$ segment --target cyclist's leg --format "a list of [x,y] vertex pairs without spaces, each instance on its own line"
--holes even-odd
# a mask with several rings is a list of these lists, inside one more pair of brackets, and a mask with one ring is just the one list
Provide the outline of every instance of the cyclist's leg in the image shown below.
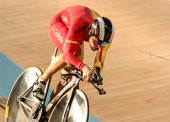
[[[56,87],[55,87],[51,95],[50,101],[64,88],[66,84],[69,84],[67,83],[71,80],[70,79],[67,81],[64,81],[62,78]],[[84,43],[83,43],[80,48],[75,54],[76,58],[77,56],[82,62],[84,58]],[[67,74],[68,72],[64,70],[64,67],[61,72],[63,74]],[[67,67],[69,65],[68,63]],[[53,38],[52,36],[51,38]]]
[[[58,84],[54,89],[51,95],[50,101],[51,100],[67,85],[71,79],[71,77],[67,77],[67,80],[65,80],[61,78],[59,83]],[[61,74],[67,74],[70,72],[65,71],[64,68],[63,68],[61,72]],[[69,66],[69,64],[65,66],[65,67]]]
[[64,24],[62,20],[61,15],[60,13],[59,13],[55,15],[51,20],[49,24],[49,28],[48,30],[49,36],[54,43],[58,48],[60,51],[63,50],[63,43],[64,43],[68,33],[68,27]]
[[[52,40],[58,48],[60,52],[62,50],[64,41],[66,38],[68,32],[68,28],[67,27],[63,22],[61,18],[61,14],[59,13],[60,14],[56,14],[52,19],[49,25],[49,35]],[[36,83],[33,89],[34,95],[34,96],[40,100],[43,100],[45,95],[44,92],[45,87],[47,79],[48,79],[47,76],[51,76],[55,71],[56,69],[57,71],[62,67],[64,67],[58,63],[58,67],[54,70],[53,68],[52,70],[52,65],[49,65],[49,66],[45,72],[44,71],[43,78],[44,78],[41,82],[41,76],[39,79],[37,83],[37,85]],[[60,60],[64,58],[60,55],[56,56],[58,57],[58,61],[62,61]]]

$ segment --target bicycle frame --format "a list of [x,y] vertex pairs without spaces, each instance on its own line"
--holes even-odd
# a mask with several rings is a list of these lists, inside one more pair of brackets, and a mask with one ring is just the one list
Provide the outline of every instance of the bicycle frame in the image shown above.
[[[53,113],[52,111],[50,118],[49,116],[49,121],[51,122],[51,117],[53,121],[54,120],[53,115],[56,116],[59,114],[55,113],[56,110],[58,113],[62,113],[62,115],[57,116],[60,118],[59,120],[57,119],[59,118],[55,117],[58,121],[63,122],[69,121],[74,122],[78,122],[83,120],[83,122],[86,122],[88,120],[89,110],[88,100],[86,96],[82,91],[77,88],[81,80],[82,80],[81,75],[81,74],[77,73],[80,71],[76,70],[74,71],[76,72],[70,74],[66,74],[66,75],[72,75],[72,80],[60,91],[56,97],[54,97],[52,101],[47,105],[46,110],[47,113],[51,110],[53,109]],[[82,105],[86,108],[82,109],[84,111],[80,111],[82,119],[81,119],[76,116],[79,116],[79,112],[77,113],[74,111],[79,111],[82,107],[79,106],[82,106]],[[58,105],[60,109],[61,105],[63,111],[58,110]],[[74,119],[77,118],[76,121],[74,121],[70,119]],[[63,99],[66,97],[66,100]],[[63,103],[63,101],[65,102],[67,103]],[[77,97],[77,98],[74,97],[78,96]],[[77,107],[78,104],[79,107],[78,107]],[[83,99],[83,103],[82,101]],[[75,110],[76,109],[78,110]]]
[[74,78],[76,79],[73,79],[59,92],[47,106],[46,108],[46,112],[49,112],[52,107],[57,103],[64,93],[66,93],[68,90],[76,88],[76,85],[77,87],[80,81],[80,79],[75,77]]

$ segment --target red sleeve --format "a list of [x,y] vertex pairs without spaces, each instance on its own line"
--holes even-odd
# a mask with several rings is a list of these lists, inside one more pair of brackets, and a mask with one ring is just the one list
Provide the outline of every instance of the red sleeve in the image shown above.
[[66,61],[67,62],[75,66],[77,69],[82,70],[82,69],[85,65],[83,62],[78,59],[75,55],[76,51],[80,48],[79,42],[78,44],[76,41],[66,40],[66,42],[64,46],[63,54],[64,58]]
[[70,24],[69,31],[67,35],[63,50],[63,54],[66,61],[71,64],[73,65],[80,70],[82,70],[82,69],[85,65],[84,63],[75,56],[77,50],[81,49],[81,45],[82,43],[85,39],[85,32],[89,24],[89,20],[88,22],[85,17],[81,16],[82,17],[77,17],[72,20]]

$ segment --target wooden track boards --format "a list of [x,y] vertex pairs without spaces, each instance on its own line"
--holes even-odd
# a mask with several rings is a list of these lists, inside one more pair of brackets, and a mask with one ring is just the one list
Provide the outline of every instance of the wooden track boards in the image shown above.
[[[58,0],[54,1],[52,0],[48,1],[44,0],[39,1],[31,0],[27,1],[19,0],[0,0],[0,28],[1,26],[0,35],[0,51],[13,60],[23,68],[27,68],[31,66],[37,66],[45,70],[49,63],[54,49],[54,46],[48,36],[47,30],[49,21],[55,13],[69,5],[78,4],[89,6],[97,11],[102,15],[111,18],[114,22],[116,33],[112,44],[108,52],[103,71],[104,83],[104,87],[107,92],[106,96],[99,96],[95,90],[91,85],[83,83],[81,84],[81,88],[87,93],[90,103],[91,113],[96,116],[104,122],[166,122],[170,121],[170,61],[170,1],[166,0],[109,0],[105,1],[99,0],[94,1],[74,0]],[[88,44],[85,44],[85,62],[91,66],[93,65],[93,60],[91,57],[95,54],[88,49]],[[51,86],[54,87],[59,79],[57,73]]]

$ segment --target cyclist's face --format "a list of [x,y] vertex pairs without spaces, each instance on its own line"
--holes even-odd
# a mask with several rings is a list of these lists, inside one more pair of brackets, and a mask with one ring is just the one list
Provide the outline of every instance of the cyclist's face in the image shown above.
[[89,43],[92,50],[94,51],[98,50],[101,46],[99,45],[98,40],[96,37],[92,36],[89,38]]

